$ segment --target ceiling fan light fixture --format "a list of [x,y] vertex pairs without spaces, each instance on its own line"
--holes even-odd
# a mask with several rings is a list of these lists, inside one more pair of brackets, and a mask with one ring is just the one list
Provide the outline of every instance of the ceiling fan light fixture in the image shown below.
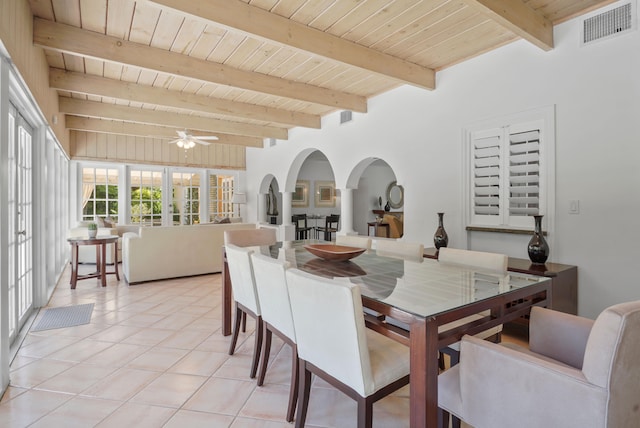
[[183,146],[184,148],[184,144],[182,140],[178,140],[176,143],[178,147],[182,148]]

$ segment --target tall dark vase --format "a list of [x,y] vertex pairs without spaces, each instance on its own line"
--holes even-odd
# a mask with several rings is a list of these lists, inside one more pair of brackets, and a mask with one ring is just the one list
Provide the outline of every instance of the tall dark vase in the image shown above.
[[434,235],[434,244],[437,250],[442,247],[447,247],[448,243],[448,237],[447,233],[444,228],[443,223],[443,217],[444,213],[437,213],[439,218],[439,225]]
[[535,264],[544,264],[548,258],[550,250],[548,244],[543,235],[541,224],[543,216],[541,215],[534,215],[535,226],[533,235],[528,244],[528,254],[531,261]]
[[390,205],[389,201],[388,200],[384,207],[384,211],[389,212],[391,208]]

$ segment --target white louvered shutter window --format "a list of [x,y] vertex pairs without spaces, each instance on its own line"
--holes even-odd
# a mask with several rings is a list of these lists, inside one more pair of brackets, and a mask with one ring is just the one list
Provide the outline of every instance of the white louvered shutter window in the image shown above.
[[555,181],[553,175],[554,167],[553,109],[535,111],[525,119],[524,115],[494,121],[488,126],[479,125],[466,131],[468,169],[467,210],[470,226],[497,228],[530,229],[534,223],[531,216],[539,214],[549,215],[549,200],[553,198],[553,188],[549,189]]
[[530,216],[540,214],[541,208],[541,123],[533,123],[519,124],[506,128],[508,143],[508,194],[508,215],[506,223],[513,226],[529,226],[531,222]]
[[501,146],[503,130],[499,128],[478,132],[472,135],[472,184],[472,214],[476,222],[487,224],[497,225],[501,223],[501,185],[502,181],[501,168],[503,155]]

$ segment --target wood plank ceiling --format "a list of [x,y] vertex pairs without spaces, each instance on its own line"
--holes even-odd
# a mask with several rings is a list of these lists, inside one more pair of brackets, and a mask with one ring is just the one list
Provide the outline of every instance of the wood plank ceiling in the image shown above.
[[34,21],[34,43],[44,48],[50,68],[50,86],[58,90],[61,111],[66,114],[66,126],[71,130],[175,139],[177,130],[187,130],[195,135],[214,134],[220,138],[219,143],[261,147],[263,138],[286,139],[291,127],[320,128],[320,117],[336,110],[367,111],[367,99],[404,83],[435,91],[435,72],[521,38],[547,51],[553,48],[553,25],[611,2],[600,0],[138,0],[30,0]]

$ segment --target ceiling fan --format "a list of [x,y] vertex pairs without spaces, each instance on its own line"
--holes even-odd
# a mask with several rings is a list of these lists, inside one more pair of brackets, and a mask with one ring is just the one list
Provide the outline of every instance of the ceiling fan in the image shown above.
[[177,146],[185,149],[189,149],[195,146],[196,143],[203,145],[210,145],[210,143],[204,140],[218,140],[218,137],[214,136],[194,136],[189,134],[185,131],[181,131],[177,130],[179,138],[175,140],[169,142],[169,144],[177,144]]

